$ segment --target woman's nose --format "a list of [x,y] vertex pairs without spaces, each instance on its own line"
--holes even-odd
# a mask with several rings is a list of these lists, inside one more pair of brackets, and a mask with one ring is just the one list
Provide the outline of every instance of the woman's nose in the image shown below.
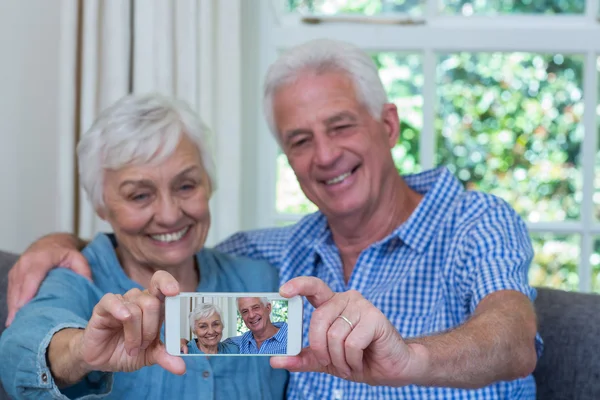
[[166,196],[161,199],[155,214],[155,218],[157,222],[165,226],[172,226],[176,224],[180,219],[182,215],[182,211],[178,201],[170,196]]

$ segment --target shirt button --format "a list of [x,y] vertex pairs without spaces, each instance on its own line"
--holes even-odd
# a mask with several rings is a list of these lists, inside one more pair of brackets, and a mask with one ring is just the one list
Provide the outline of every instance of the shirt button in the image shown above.
[[210,376],[210,372],[208,371],[204,371],[203,373],[203,377],[206,378],[208,378]]
[[47,383],[48,379],[47,373],[42,373],[41,378],[44,383]]

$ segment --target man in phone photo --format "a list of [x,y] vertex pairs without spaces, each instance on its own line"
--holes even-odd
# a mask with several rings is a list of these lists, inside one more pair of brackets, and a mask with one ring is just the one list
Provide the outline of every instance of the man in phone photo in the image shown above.
[[[533,306],[536,290],[528,284],[527,271],[534,255],[526,224],[509,204],[495,196],[466,189],[448,168],[442,166],[411,175],[398,174],[391,151],[402,139],[397,106],[389,100],[373,60],[366,52],[346,42],[321,39],[295,46],[281,55],[270,67],[265,80],[263,106],[268,125],[293,170],[304,194],[319,208],[293,225],[236,233],[215,248],[228,254],[266,261],[279,270],[281,297],[304,296],[303,351],[296,357],[271,357],[271,366],[291,370],[287,398],[401,399],[406,398],[450,399],[536,399],[536,385],[532,373],[543,348]],[[10,320],[21,305],[30,300],[45,275],[58,264],[80,271],[90,270],[78,252],[85,244],[71,235],[53,234],[34,243],[11,270],[8,299]],[[244,322],[250,330],[247,351],[265,352],[267,346],[283,344],[273,339],[286,328],[269,322],[268,306],[256,299],[244,299],[238,303],[240,311],[248,310]]]
[[283,355],[287,354],[287,348],[288,326],[287,322],[271,322],[271,315],[272,306],[267,298],[249,297],[240,297],[237,299],[238,311],[246,327],[250,330],[240,336],[225,339],[225,343],[231,342],[239,346],[239,354],[274,354]]

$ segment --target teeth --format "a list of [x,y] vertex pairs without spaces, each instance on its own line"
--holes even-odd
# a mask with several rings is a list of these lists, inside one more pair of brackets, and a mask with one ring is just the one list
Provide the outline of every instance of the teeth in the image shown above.
[[153,239],[161,242],[168,243],[180,240],[187,232],[189,228],[190,227],[187,227],[177,232],[167,234],[151,235]]
[[327,185],[330,185],[335,184],[341,182],[349,176],[351,175],[351,172],[346,172],[348,173],[345,173],[327,181],[326,182]]

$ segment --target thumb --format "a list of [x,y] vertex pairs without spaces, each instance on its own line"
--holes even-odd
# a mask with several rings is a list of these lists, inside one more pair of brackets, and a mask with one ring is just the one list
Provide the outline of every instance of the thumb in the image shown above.
[[273,368],[286,369],[292,372],[325,372],[325,368],[320,364],[310,347],[306,347],[296,356],[277,356],[271,357],[270,363]]
[[180,357],[173,356],[167,353],[164,344],[160,343],[159,345],[149,348],[148,361],[150,365],[158,364],[159,365],[166,370],[172,373],[177,375],[181,375],[185,373],[186,367],[184,360]]

